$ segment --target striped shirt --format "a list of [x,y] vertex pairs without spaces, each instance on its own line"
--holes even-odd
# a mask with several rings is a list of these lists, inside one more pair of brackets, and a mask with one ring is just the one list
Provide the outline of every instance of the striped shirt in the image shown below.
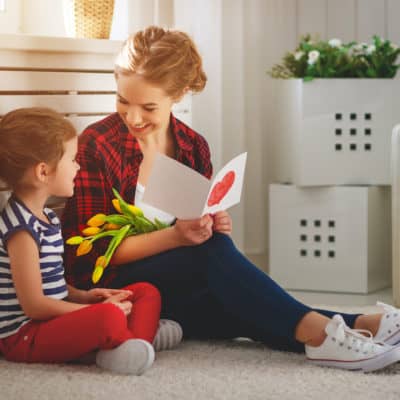
[[64,278],[63,257],[64,248],[59,219],[53,211],[47,208],[43,210],[50,223],[46,223],[36,217],[20,202],[16,198],[11,198],[0,215],[0,339],[16,333],[25,323],[30,321],[29,317],[25,315],[18,301],[14,285],[12,280],[9,257],[7,251],[7,242],[14,232],[24,230],[30,233],[38,247],[43,294],[56,299],[65,299],[68,294],[66,283]]

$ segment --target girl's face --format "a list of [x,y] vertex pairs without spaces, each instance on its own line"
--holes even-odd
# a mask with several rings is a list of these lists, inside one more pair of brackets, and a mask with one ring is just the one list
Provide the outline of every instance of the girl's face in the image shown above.
[[73,195],[74,187],[74,179],[79,168],[79,165],[76,161],[76,157],[78,145],[77,137],[75,137],[64,143],[64,154],[58,163],[54,172],[50,175],[49,182],[49,191],[52,196],[69,197]]
[[152,135],[166,135],[168,131],[171,109],[174,103],[173,99],[166,94],[162,88],[152,85],[142,77],[136,74],[124,75],[120,74],[117,79],[117,111],[133,136],[140,140]]

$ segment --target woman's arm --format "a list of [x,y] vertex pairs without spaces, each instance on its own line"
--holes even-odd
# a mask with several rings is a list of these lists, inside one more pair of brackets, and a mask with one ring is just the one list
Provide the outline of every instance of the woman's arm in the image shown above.
[[115,265],[123,264],[144,258],[153,255],[178,247],[196,245],[203,243],[211,237],[212,231],[213,220],[210,215],[206,215],[198,219],[192,220],[177,220],[175,225],[161,230],[126,238],[117,249],[111,261]]
[[21,230],[12,235],[7,243],[7,248],[10,261],[12,277],[19,302],[25,314],[30,318],[36,320],[45,320],[86,307],[86,305],[78,304],[51,298],[44,295],[42,287],[42,280],[40,270],[39,257],[39,253],[37,245],[33,238],[27,231]]

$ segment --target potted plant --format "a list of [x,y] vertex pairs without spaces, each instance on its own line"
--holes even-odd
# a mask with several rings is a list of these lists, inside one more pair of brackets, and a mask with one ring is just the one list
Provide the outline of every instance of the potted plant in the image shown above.
[[294,51],[286,54],[281,63],[273,66],[269,73],[275,79],[276,105],[273,140],[274,168],[275,178],[281,182],[290,182],[300,186],[355,184],[390,185],[390,139],[392,128],[400,119],[398,111],[400,107],[400,81],[394,77],[400,65],[396,63],[400,51],[398,47],[389,41],[373,36],[371,43],[343,43],[338,39],[324,40],[314,40],[306,34]]

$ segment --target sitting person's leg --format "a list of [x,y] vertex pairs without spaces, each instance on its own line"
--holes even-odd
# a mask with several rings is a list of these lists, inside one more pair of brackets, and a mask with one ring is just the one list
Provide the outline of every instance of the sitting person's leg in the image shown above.
[[128,317],[128,327],[135,338],[140,338],[152,343],[155,351],[167,350],[175,347],[181,342],[182,336],[182,328],[177,322],[166,319],[159,320],[161,305],[161,298],[158,289],[154,286],[146,282],[140,282],[123,287],[123,289],[132,291],[132,295],[127,299],[132,302],[132,310]]
[[[179,248],[124,266],[118,267],[118,277],[113,287],[122,287],[124,282],[142,280],[150,281],[160,289],[163,299],[163,315],[168,315],[182,324],[185,334],[194,335],[193,327],[202,325],[202,337],[227,337],[246,336],[260,340],[273,348],[295,350],[304,349],[304,343],[317,344],[326,336],[326,328],[330,319],[337,313],[326,310],[321,310],[325,315],[317,312],[293,298],[267,275],[256,267],[237,250],[229,236],[217,233],[203,245]],[[359,314],[341,314],[347,325],[353,328]],[[210,316],[216,315],[206,323],[206,315]]]
[[[159,288],[162,296],[162,317],[175,319],[182,325],[185,336],[221,338],[245,336],[261,340],[274,348],[275,341],[270,338],[280,338],[278,347],[282,348],[283,337],[287,343],[287,349],[299,350],[299,343],[294,336],[295,328],[304,315],[313,310],[292,297],[265,274],[249,262],[234,246],[230,238],[221,234],[215,234],[210,240],[200,246],[182,247],[126,265],[117,267],[118,276],[111,285],[116,288],[124,287],[127,282],[147,281]],[[344,315],[348,324],[352,325],[356,315]],[[207,319],[213,323],[206,323]]]
[[[97,356],[98,366],[118,373],[139,375],[152,365],[154,358],[154,351],[152,347],[146,340],[135,338],[128,328],[127,319],[122,310],[113,304],[99,303],[63,315],[47,321],[32,321],[21,327],[17,333],[2,340],[4,355],[6,359],[19,362],[61,363],[76,360],[94,351],[98,351]],[[123,344],[123,350],[119,349]],[[151,336],[155,335],[152,331]]]

